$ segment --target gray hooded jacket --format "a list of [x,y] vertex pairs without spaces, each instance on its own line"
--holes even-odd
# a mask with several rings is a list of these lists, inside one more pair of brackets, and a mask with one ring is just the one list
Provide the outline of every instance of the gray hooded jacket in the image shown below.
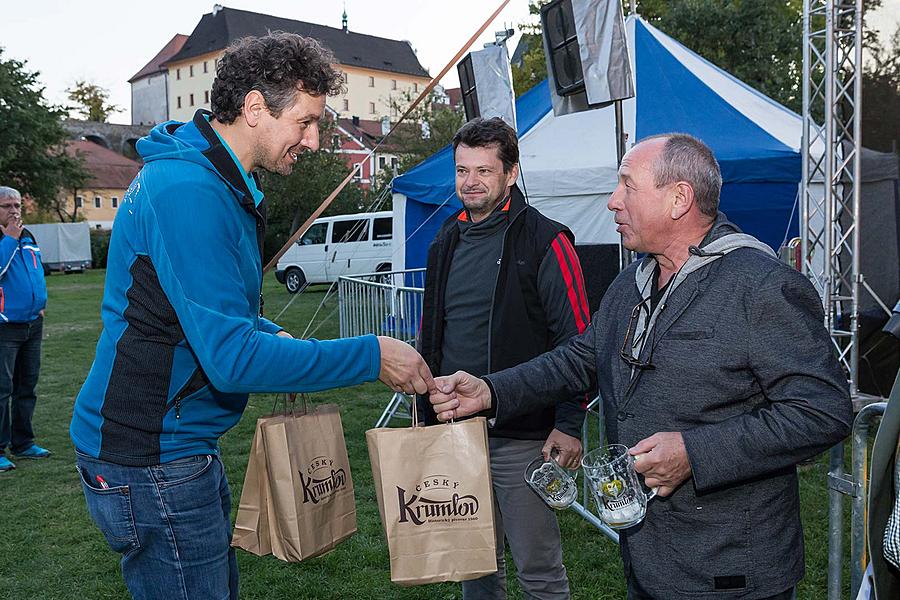
[[[804,570],[796,463],[823,451],[847,436],[852,418],[847,381],[834,355],[817,292],[805,277],[777,260],[771,250],[738,229],[720,214],[706,238],[671,283],[651,316],[643,316],[626,344],[626,333],[632,313],[649,295],[655,261],[651,256],[625,269],[609,288],[588,329],[565,345],[519,366],[487,376],[495,396],[497,426],[538,405],[597,388],[603,400],[608,442],[631,446],[657,432],[682,432],[693,475],[669,497],[651,500],[644,522],[620,533],[625,573],[656,598],[765,598],[787,590],[802,578]],[[652,366],[635,368],[623,359],[623,351]]]

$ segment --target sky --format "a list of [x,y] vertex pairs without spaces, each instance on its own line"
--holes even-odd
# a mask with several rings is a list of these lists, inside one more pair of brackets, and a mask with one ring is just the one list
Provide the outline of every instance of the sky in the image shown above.
[[[212,11],[213,0],[155,0],[151,3],[103,0],[0,0],[0,46],[4,47],[4,59],[26,60],[29,71],[39,71],[46,98],[53,104],[68,104],[65,90],[79,80],[85,80],[110,90],[110,101],[124,109],[109,119],[117,123],[130,123],[130,86],[126,81],[140,70],[176,33],[189,35],[204,14]],[[422,65],[434,76],[500,4],[501,0],[286,0],[219,0],[224,6],[337,27],[341,27],[341,15],[346,6],[351,31],[411,42]],[[471,49],[478,49],[494,39],[493,32],[533,21],[528,12],[528,0],[511,0],[509,4]],[[868,17],[869,24],[884,32],[892,32],[900,21],[900,0],[883,0],[884,7]],[[441,82],[446,87],[456,87],[458,83],[455,68]],[[509,43],[510,53],[518,40],[518,33]]]

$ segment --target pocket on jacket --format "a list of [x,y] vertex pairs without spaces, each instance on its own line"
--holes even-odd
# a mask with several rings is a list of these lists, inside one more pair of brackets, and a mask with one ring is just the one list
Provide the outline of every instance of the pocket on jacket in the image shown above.
[[751,571],[749,516],[746,511],[737,511],[732,514],[707,514],[700,510],[692,512],[670,511],[666,513],[666,521],[668,552],[666,556],[661,556],[660,560],[673,561],[672,586],[683,593],[738,593],[752,590],[754,584]]
[[91,479],[91,475],[82,465],[76,465],[79,474],[89,513],[93,521],[103,534],[111,549],[122,554],[126,554],[138,548],[140,544],[135,528],[129,486],[117,486],[104,489]]
[[709,328],[672,329],[665,333],[664,339],[675,340],[700,340],[713,338],[715,334],[715,329],[711,327]]

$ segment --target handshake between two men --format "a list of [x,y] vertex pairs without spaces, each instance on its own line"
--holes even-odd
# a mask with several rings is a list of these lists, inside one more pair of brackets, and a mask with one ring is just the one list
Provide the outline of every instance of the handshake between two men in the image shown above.
[[[691,469],[681,432],[658,432],[642,440],[629,449],[629,454],[635,457],[635,470],[644,476],[645,483],[648,487],[655,488],[660,496],[667,496],[691,476]],[[496,412],[490,388],[486,381],[463,371],[458,371],[452,375],[434,378],[433,389],[429,388],[429,399],[438,419],[443,422],[465,417],[488,411]]]

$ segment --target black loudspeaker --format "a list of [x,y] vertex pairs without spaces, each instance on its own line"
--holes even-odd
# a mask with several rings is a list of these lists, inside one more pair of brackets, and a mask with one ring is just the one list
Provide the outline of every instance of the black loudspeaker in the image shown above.
[[626,28],[620,0],[553,0],[541,7],[542,39],[545,52],[552,104],[555,116],[602,108],[616,102],[633,97],[635,92],[628,47]]
[[619,275],[619,244],[576,244],[575,249],[581,265],[591,316],[597,311],[603,296],[611,283]]
[[584,77],[577,34],[573,12],[572,0],[554,0],[541,8],[541,19],[544,35],[547,43],[548,61],[551,67],[556,93],[561,96],[568,96],[585,91]]
[[488,119],[498,116],[515,129],[515,99],[512,87],[512,79],[508,54],[505,45],[489,44],[484,49],[471,52],[464,57],[457,66],[461,95],[467,122],[477,117]]
[[473,67],[472,54],[469,52],[457,66],[460,84],[461,95],[467,121],[481,116],[476,88],[476,80]]

